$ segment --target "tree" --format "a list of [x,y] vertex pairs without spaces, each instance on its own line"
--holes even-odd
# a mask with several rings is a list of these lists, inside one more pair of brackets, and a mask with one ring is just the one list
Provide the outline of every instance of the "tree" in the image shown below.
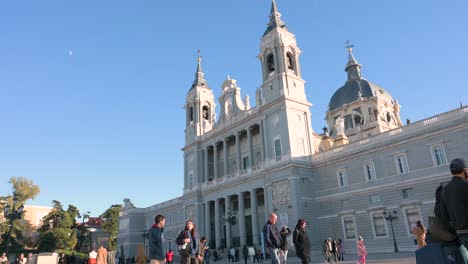
[[[43,224],[39,230],[41,234],[41,238],[39,242],[39,248],[51,248],[47,245],[41,245],[44,243],[49,244],[50,236],[53,236],[55,240],[55,245],[54,245],[56,249],[72,249],[76,246],[77,240],[76,232],[75,228],[76,226],[76,222],[75,218],[79,213],[78,209],[73,205],[69,205],[67,211],[63,210],[62,203],[56,200],[52,200],[53,208],[48,215],[43,218]],[[46,238],[42,239],[43,235]]]
[[[13,195],[4,196],[0,196],[0,201],[4,201],[0,206],[1,211],[3,212],[4,206],[8,205],[13,209],[13,196],[15,195],[18,200],[16,204],[15,209],[19,208],[20,206],[25,204],[27,200],[34,199],[39,194],[40,190],[38,186],[33,183],[33,181],[24,177],[10,177],[9,183],[12,185]],[[13,248],[20,248],[24,246],[27,241],[24,238],[22,232],[28,228],[30,224],[22,219],[15,219],[13,222],[11,237],[10,242]],[[7,240],[8,232],[10,221],[0,221],[1,239],[1,247],[4,248]],[[24,213],[20,216],[22,217]]]
[[111,207],[107,209],[104,213],[99,216],[104,221],[102,225],[103,230],[104,230],[109,233],[109,248],[112,250],[116,250],[117,241],[117,237],[119,224],[119,217],[120,213],[122,210],[123,206],[121,205],[112,205]]

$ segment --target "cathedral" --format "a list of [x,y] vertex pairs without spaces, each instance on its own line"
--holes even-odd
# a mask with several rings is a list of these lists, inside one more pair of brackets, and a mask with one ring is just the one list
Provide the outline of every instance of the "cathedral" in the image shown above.
[[418,219],[427,226],[431,220],[435,201],[434,192],[438,186],[450,180],[448,165],[451,159],[468,156],[468,149],[462,144],[468,137],[468,107],[463,107],[415,122],[402,124],[399,102],[385,89],[364,78],[361,72],[361,65],[353,54],[352,45],[348,45],[349,61],[343,62],[347,80],[331,97],[326,115],[327,126],[320,132],[312,131],[310,110],[311,104],[306,97],[305,82],[302,78],[300,60],[301,51],[296,41],[296,36],[288,30],[273,0],[268,25],[261,38],[258,56],[261,66],[262,83],[257,90],[253,104],[248,96],[243,96],[235,80],[229,77],[221,84],[221,95],[215,101],[215,92],[204,77],[201,58],[199,57],[193,84],[188,89],[185,106],[186,118],[184,157],[184,187],[182,196],[145,208],[135,208],[128,199],[120,218],[118,243],[125,256],[135,256],[138,243],[147,245],[145,232],[154,222],[155,214],[166,215],[165,240],[167,247],[174,248],[175,238],[183,228],[187,219],[193,219],[200,234],[208,238],[210,248],[218,249],[253,245],[263,249],[262,228],[271,212],[278,214],[278,228],[285,226],[293,229],[298,219],[303,217],[308,223],[308,232],[314,254],[320,254],[323,241],[328,238],[342,239],[345,250],[355,252],[355,242],[358,236],[365,237],[369,252],[414,251],[417,247],[411,230]]

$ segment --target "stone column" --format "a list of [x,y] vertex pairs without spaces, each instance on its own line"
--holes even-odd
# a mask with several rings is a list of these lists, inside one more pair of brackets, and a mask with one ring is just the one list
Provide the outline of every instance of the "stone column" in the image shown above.
[[270,144],[268,137],[267,123],[265,118],[263,118],[261,124],[263,133],[262,138],[264,146],[264,161],[266,161],[270,159],[271,152],[270,149],[271,149]]
[[209,244],[211,241],[211,218],[210,205],[210,201],[207,201],[205,204],[205,235],[207,238]]
[[259,133],[261,149],[260,154],[261,152],[261,161],[258,162],[264,162],[265,158],[265,150],[263,134],[263,119],[259,124]]
[[[229,222],[225,221],[224,221],[226,228],[226,248],[229,249],[231,248],[231,225]],[[225,215],[224,219],[227,220],[228,218],[228,211],[229,213],[231,208],[230,203],[230,196],[226,196],[225,199]]]
[[272,188],[271,184],[267,184],[269,185],[265,185],[264,193],[264,197],[265,215],[265,219],[268,220],[270,215],[273,211],[272,198]]
[[224,176],[225,178],[228,174],[228,141],[227,143],[228,139],[226,138],[224,139],[223,140],[223,145],[224,167]]
[[252,134],[252,127],[247,127],[247,132],[248,150],[249,168],[252,168],[254,165],[253,153]]
[[214,179],[217,179],[218,177],[218,159],[217,155],[218,157],[217,148],[217,143],[216,141],[213,145],[214,164],[213,167],[214,165]]
[[244,193],[242,192],[241,191],[238,195],[238,204],[239,210],[238,214],[239,226],[240,246],[243,247],[243,245],[246,245],[246,234],[245,215],[245,210],[244,197]]
[[220,203],[219,199],[217,199],[213,202],[215,202],[215,219],[214,223],[215,227],[215,235],[216,249],[220,248],[222,243],[221,242],[221,235],[220,216]]
[[259,245],[259,236],[258,217],[258,207],[256,193],[256,189],[254,189],[250,191],[251,210],[252,218],[252,229],[253,241],[254,245]]
[[209,146],[205,147],[204,152],[204,170],[205,168],[204,173],[205,183],[208,183],[209,178],[209,174],[208,151],[208,147]]
[[242,169],[241,158],[241,151],[240,132],[237,132],[235,136],[236,138],[236,153],[237,167],[237,171],[240,171]]

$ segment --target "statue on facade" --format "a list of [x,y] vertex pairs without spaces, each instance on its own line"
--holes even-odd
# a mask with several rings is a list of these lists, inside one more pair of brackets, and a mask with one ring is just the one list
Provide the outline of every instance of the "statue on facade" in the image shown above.
[[245,110],[249,110],[250,108],[250,98],[247,94],[246,96],[245,94],[244,101]]
[[124,205],[123,209],[124,211],[132,208],[135,208],[134,204],[133,204],[129,198],[126,198],[122,201],[124,201]]

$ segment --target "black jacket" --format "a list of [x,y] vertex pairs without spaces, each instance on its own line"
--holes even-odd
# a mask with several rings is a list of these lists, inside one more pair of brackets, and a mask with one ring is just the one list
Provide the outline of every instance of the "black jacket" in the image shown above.
[[296,227],[296,228],[293,233],[293,242],[295,246],[296,252],[296,253],[299,258],[308,257],[310,256],[310,244],[307,233],[306,233],[305,229],[299,228],[301,227]]
[[165,257],[165,253],[163,247],[163,233],[164,229],[154,226],[150,228],[148,233],[149,237],[149,258],[152,259],[163,260]]
[[275,225],[270,223],[269,220],[265,225],[263,229],[264,238],[265,242],[265,247],[269,248],[273,248],[276,249],[281,247],[281,240],[280,235]]
[[442,192],[441,202],[440,207],[440,216],[441,220],[445,223],[449,223],[455,230],[468,230],[468,182],[465,182],[462,178],[454,176],[450,182],[445,186]]

